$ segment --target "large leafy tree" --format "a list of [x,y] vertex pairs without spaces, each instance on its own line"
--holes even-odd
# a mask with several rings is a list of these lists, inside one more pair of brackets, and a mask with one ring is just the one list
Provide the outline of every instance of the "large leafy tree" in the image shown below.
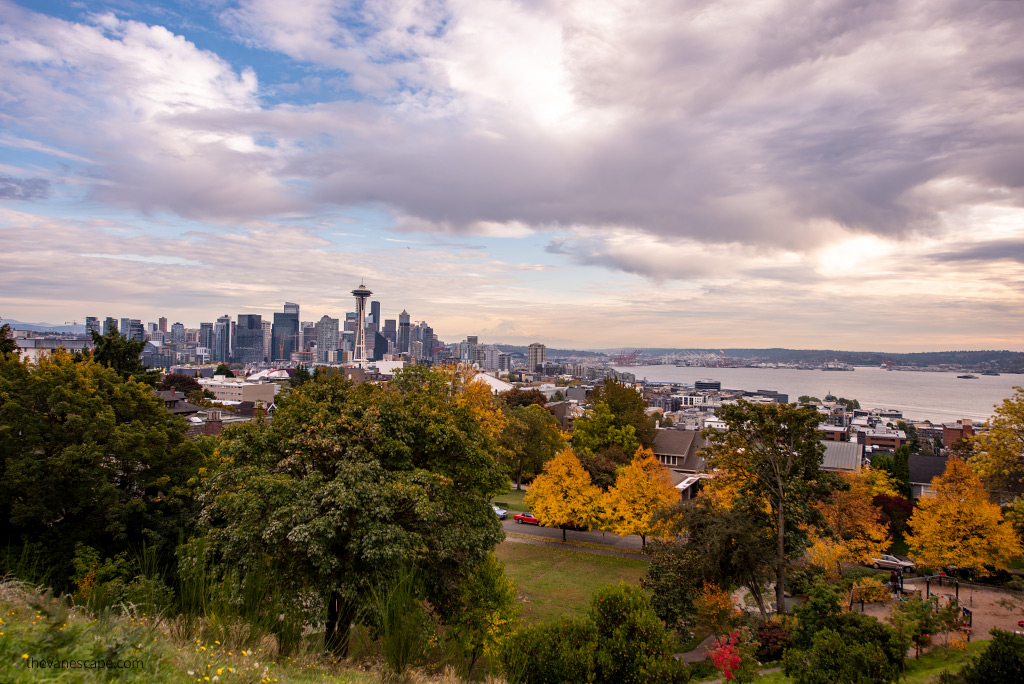
[[834,475],[821,470],[824,449],[817,434],[819,415],[813,407],[798,408],[795,404],[754,404],[741,400],[736,404],[723,407],[719,415],[727,430],[707,429],[703,434],[710,444],[704,450],[709,468],[720,470],[719,476],[733,493],[733,507],[738,507],[770,530],[775,540],[775,568],[776,600],[779,611],[784,612],[786,572],[790,557],[803,551],[807,545],[806,525],[821,523],[821,514],[814,505],[841,484]]
[[606,521],[615,533],[621,535],[641,535],[642,545],[646,549],[647,536],[664,527],[654,517],[655,513],[679,500],[679,493],[672,485],[667,471],[649,449],[638,449],[631,462],[621,470],[615,484],[607,493],[604,504]]
[[973,437],[974,452],[971,462],[989,489],[999,501],[1007,501],[1024,494],[1024,387],[1014,387],[1014,394],[995,407],[995,411],[989,423],[989,429]]
[[532,476],[540,472],[544,464],[565,447],[566,441],[555,416],[541,406],[533,404],[522,406],[516,406],[508,410],[508,422],[502,434],[502,442],[508,451],[512,474],[514,475],[517,489],[521,489],[523,475]]
[[564,542],[567,527],[581,527],[590,525],[597,516],[600,503],[601,490],[592,483],[589,475],[571,449],[567,447],[546,464],[542,473],[534,481],[524,500],[543,525],[562,528]]
[[963,459],[950,458],[944,473],[933,480],[935,495],[919,499],[915,510],[908,523],[912,533],[906,536],[911,558],[917,562],[931,567],[944,568],[948,566],[971,569],[981,576],[988,574],[985,563],[1004,568],[1011,559],[1021,556],[1021,544],[1010,523],[1004,521],[999,506],[989,501],[981,480]]
[[459,590],[466,573],[479,565],[503,534],[487,500],[507,485],[507,474],[497,461],[497,429],[485,403],[494,399],[465,383],[459,374],[416,366],[400,372],[386,386],[368,383],[356,385],[333,375],[297,388],[281,403],[272,423],[254,424],[227,434],[222,466],[209,480],[201,497],[208,534],[225,564],[245,570],[269,564],[300,603],[299,591],[316,592],[326,605],[326,647],[339,654],[347,653],[350,624],[361,618],[374,586],[403,567],[423,578],[423,592],[440,618],[450,620],[459,603]]
[[593,455],[601,453],[613,446],[625,454],[633,454],[642,445],[632,424],[619,424],[607,403],[598,402],[589,416],[579,418],[574,421],[572,441],[574,449],[584,454]]
[[180,392],[187,395],[197,391],[203,393],[203,387],[195,377],[181,374],[166,374],[157,385],[157,389],[167,391],[172,390]]
[[97,362],[114,370],[118,375],[127,380],[133,380],[154,386],[159,376],[159,371],[152,371],[141,362],[140,355],[145,347],[145,343],[138,340],[130,339],[112,327],[104,336],[93,330],[91,334],[95,346],[91,357]]
[[60,351],[29,364],[9,355],[0,357],[0,527],[3,545],[34,544],[43,553],[58,586],[67,586],[77,543],[91,547],[99,558],[109,558],[147,545],[167,554],[172,552],[180,532],[188,528],[196,512],[190,492],[191,482],[205,462],[199,447],[185,439],[185,422],[170,414],[146,385],[122,379],[114,370],[89,360],[77,360],[66,352]]
[[612,378],[606,378],[603,383],[596,387],[591,395],[590,400],[595,406],[600,403],[606,404],[614,417],[615,426],[620,429],[630,425],[643,448],[652,448],[655,432],[654,419],[646,414],[646,404],[640,392],[635,389]]
[[840,573],[840,564],[846,562],[865,562],[882,553],[889,546],[890,532],[885,514],[875,503],[875,496],[896,497],[896,487],[888,473],[883,470],[864,470],[854,473],[845,473],[840,476],[849,487],[833,491],[829,497],[817,505],[827,525],[827,534],[815,535],[809,554],[812,563],[821,567],[837,578]]
[[712,497],[702,496],[694,500],[681,503],[660,515],[676,534],[675,539],[652,542],[652,559],[648,573],[641,584],[653,593],[652,602],[662,619],[677,629],[689,628],[694,609],[694,599],[706,582],[728,589],[738,586],[746,586],[757,603],[762,616],[768,616],[762,588],[769,583],[774,572],[774,549],[773,538],[763,525],[738,508],[728,508],[716,505]]

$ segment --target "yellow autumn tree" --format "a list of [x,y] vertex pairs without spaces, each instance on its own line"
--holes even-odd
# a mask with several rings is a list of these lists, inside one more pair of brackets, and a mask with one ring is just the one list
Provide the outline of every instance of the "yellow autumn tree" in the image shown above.
[[571,448],[566,448],[545,464],[542,473],[535,478],[524,500],[542,525],[562,528],[564,542],[566,538],[566,528],[589,526],[596,517],[600,503],[601,489],[592,483],[590,475],[583,467]]
[[1003,569],[1011,559],[1021,555],[1021,545],[1010,523],[1005,521],[998,505],[990,502],[979,477],[963,459],[950,458],[943,474],[933,479],[932,484],[935,494],[919,500],[908,523],[911,533],[905,537],[911,551],[909,555],[915,562],[935,568],[951,566],[970,569],[982,576],[987,575],[986,563]]
[[971,463],[997,501],[1004,503],[1024,494],[1024,387],[1014,387],[1014,395],[996,406],[987,429],[971,438],[973,453]]
[[652,516],[659,509],[664,508],[679,500],[678,491],[672,486],[669,474],[650,449],[641,449],[636,451],[631,462],[621,469],[614,485],[608,491],[604,504],[606,523],[613,532],[622,536],[634,534],[641,536],[642,546],[646,546],[646,536],[657,532],[659,526],[652,523]]

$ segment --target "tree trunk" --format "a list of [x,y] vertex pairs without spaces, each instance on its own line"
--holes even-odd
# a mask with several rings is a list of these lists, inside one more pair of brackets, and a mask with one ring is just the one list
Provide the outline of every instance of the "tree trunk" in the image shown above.
[[642,544],[642,551],[645,550],[646,546],[646,536],[645,534],[641,534]]
[[747,585],[750,592],[754,597],[760,611],[762,618],[767,619],[767,611],[764,603],[764,599],[759,585],[756,579],[752,579]]
[[326,650],[341,658],[347,657],[350,640],[351,623],[355,617],[356,608],[353,602],[343,597],[340,592],[331,592],[327,607],[328,611],[325,634],[325,646]]
[[521,484],[523,468],[521,461],[517,470],[517,476],[516,487],[517,491],[522,491],[522,484]]
[[566,536],[566,528],[565,526],[561,526],[562,531],[563,535],[563,542],[565,542],[567,541]]
[[776,568],[776,593],[777,613],[782,614],[786,613],[785,602],[785,570],[786,562],[784,541],[785,537],[785,529],[784,506],[780,500],[778,511],[777,549]]

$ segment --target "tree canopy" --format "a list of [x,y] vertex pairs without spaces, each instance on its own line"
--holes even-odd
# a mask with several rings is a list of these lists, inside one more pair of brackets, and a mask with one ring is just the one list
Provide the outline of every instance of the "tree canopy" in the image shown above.
[[548,402],[546,396],[541,392],[535,388],[522,389],[518,387],[515,387],[500,394],[499,397],[508,407],[527,406],[534,404],[543,406]]
[[597,518],[600,501],[601,490],[592,483],[589,475],[571,449],[565,448],[544,466],[542,474],[538,475],[524,498],[525,502],[543,525],[562,528],[564,542],[567,527],[587,527]]
[[0,356],[0,526],[6,537],[0,544],[35,544],[53,570],[56,586],[66,586],[78,543],[93,549],[99,558],[107,559],[145,544],[166,555],[172,552],[180,532],[187,531],[195,512],[191,495],[192,481],[206,461],[197,445],[185,439],[185,422],[170,414],[147,386],[122,378],[110,367],[60,351],[29,364],[11,356]]
[[989,429],[973,437],[974,454],[970,461],[987,486],[1001,502],[1024,494],[1024,387],[1014,387],[1014,394],[997,405],[989,424]]
[[679,500],[679,493],[672,485],[668,472],[649,449],[638,449],[631,462],[620,471],[614,486],[606,494],[604,505],[606,525],[615,533],[622,536],[636,534],[641,536],[642,546],[646,548],[647,536],[665,527],[653,518],[659,510],[666,508]]
[[987,575],[986,563],[1005,568],[1008,561],[1021,555],[1021,544],[1010,523],[1004,521],[999,506],[989,501],[981,480],[962,459],[950,458],[943,474],[933,480],[934,496],[927,496],[918,500],[916,509],[907,524],[913,533],[906,535],[911,558],[921,564],[936,568],[956,567],[970,569],[982,576]]
[[511,472],[517,485],[517,489],[521,489],[523,475],[533,476],[540,472],[544,464],[567,445],[557,419],[551,412],[536,404],[529,404],[524,406],[515,406],[507,410],[508,423],[502,433],[502,442],[508,450]]
[[778,610],[783,613],[787,560],[793,555],[802,553],[808,542],[805,527],[821,522],[821,514],[814,505],[841,484],[834,475],[821,470],[824,448],[817,433],[819,415],[814,407],[798,407],[794,404],[754,404],[741,400],[735,405],[724,405],[719,415],[727,430],[706,429],[702,434],[709,443],[704,452],[709,468],[721,470],[718,476],[733,498],[732,505],[742,509],[770,530],[776,541],[775,578]]
[[282,401],[272,423],[252,424],[227,432],[220,467],[209,479],[201,497],[208,536],[224,562],[248,569],[268,563],[300,603],[302,590],[320,596],[326,612],[326,646],[339,654],[347,653],[349,625],[360,618],[374,585],[404,567],[423,577],[423,591],[438,616],[446,620],[457,607],[461,581],[504,536],[488,502],[491,495],[507,487],[507,475],[496,459],[497,435],[481,414],[480,398],[462,399],[468,388],[457,373],[414,366],[399,372],[387,386],[368,383],[356,385],[336,375],[302,385]]
[[12,330],[10,324],[3,324],[0,328],[0,355],[16,352],[19,348],[14,339]]
[[121,377],[126,380],[133,379],[151,386],[155,385],[159,375],[159,371],[152,371],[141,362],[140,355],[145,347],[145,342],[128,338],[112,327],[104,336],[93,330],[91,334],[95,347],[91,355],[95,361],[114,370]]
[[203,392],[203,388],[197,379],[191,376],[180,374],[166,374],[157,385],[157,389],[166,391],[173,390],[184,393],[186,395],[196,391]]
[[[606,378],[603,383],[596,386],[590,397],[590,401],[595,407],[600,403],[606,404],[614,418],[615,427],[621,430],[630,425],[643,448],[652,448],[655,432],[654,421],[646,412],[646,403],[639,391],[612,378]],[[630,454],[634,452],[630,450],[626,452]]]
[[220,375],[231,378],[235,377],[234,373],[228,365],[224,363],[220,363],[216,368],[214,372],[215,375]]

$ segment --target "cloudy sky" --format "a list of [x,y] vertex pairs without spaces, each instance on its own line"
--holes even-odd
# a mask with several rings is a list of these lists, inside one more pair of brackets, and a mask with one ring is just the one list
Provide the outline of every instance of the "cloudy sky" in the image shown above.
[[301,303],[303,320],[344,314],[362,278],[391,318],[404,307],[450,342],[475,333],[484,341],[587,347],[796,347],[903,351],[1024,347],[1024,2],[1012,0],[675,0],[557,2],[544,0],[331,0],[0,1],[0,316],[25,321],[81,321],[88,315],[180,320],[191,327],[225,313],[272,313],[286,300]]

